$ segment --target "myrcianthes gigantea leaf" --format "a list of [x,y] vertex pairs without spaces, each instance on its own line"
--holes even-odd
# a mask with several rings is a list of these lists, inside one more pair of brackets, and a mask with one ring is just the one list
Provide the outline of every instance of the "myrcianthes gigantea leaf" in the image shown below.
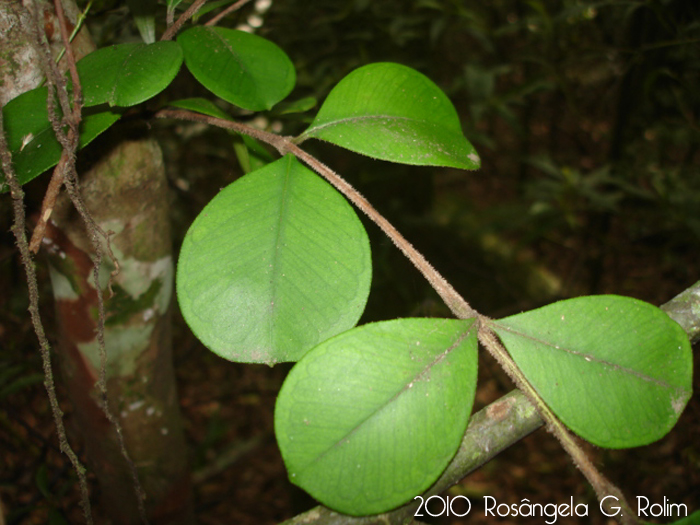
[[177,41],[184,49],[186,66],[203,86],[219,97],[242,108],[254,111],[267,110],[287,96],[296,83],[296,72],[290,59],[279,47],[272,42],[259,36],[227,28],[196,26],[178,35]]
[[179,45],[171,40],[151,44],[129,43],[101,48],[83,58],[77,63],[77,67],[83,92],[84,105],[88,107],[105,103],[114,106],[129,107],[148,100],[168,87],[177,74],[183,61],[183,54]]
[[459,116],[447,96],[429,79],[417,71],[403,65],[392,63],[375,63],[357,69],[341,80],[328,96],[310,127],[298,138],[297,143],[309,138],[317,138],[371,157],[405,164],[418,165],[445,166],[472,170],[480,167],[480,160],[474,148],[463,135]]
[[618,296],[606,295],[585,297],[562,301],[534,310],[493,322],[493,328],[518,366],[552,411],[576,434],[598,446],[609,448],[624,448],[644,445],[660,439],[674,426],[692,393],[692,354],[688,336],[681,327],[659,308],[639,300]]
[[[4,129],[10,150],[12,154],[13,168],[20,184],[27,183],[58,163],[62,152],[62,147],[56,137],[48,118],[47,104],[48,88],[40,87],[26,92],[11,100],[2,108]],[[82,148],[117,121],[122,115],[116,111],[91,108],[83,110],[79,131],[79,148]],[[4,181],[4,176],[0,170],[0,194],[10,189]]]
[[241,178],[221,191],[203,210],[189,229],[182,246],[177,271],[177,294],[183,316],[197,337],[211,350],[227,359],[243,362],[273,363],[299,360],[307,351],[322,341],[354,326],[362,313],[368,296],[371,278],[371,262],[369,242],[362,224],[349,204],[328,184],[291,156],[287,156]]
[[312,350],[291,370],[280,392],[275,409],[275,434],[291,480],[325,505],[337,511],[354,515],[367,515],[387,511],[405,503],[434,483],[458,449],[470,415],[475,392],[477,365],[477,335],[473,320],[425,319],[399,319],[365,325],[351,330],[324,342]]

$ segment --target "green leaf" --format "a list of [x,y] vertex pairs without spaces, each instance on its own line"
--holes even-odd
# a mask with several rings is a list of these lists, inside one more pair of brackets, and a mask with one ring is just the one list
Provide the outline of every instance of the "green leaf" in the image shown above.
[[46,499],[51,500],[52,496],[48,480],[47,469],[46,464],[41,464],[38,468],[35,474],[35,483],[40,492]]
[[468,169],[477,169],[480,165],[480,160],[474,148],[463,135],[459,118],[455,109],[447,97],[435,84],[422,74],[408,67],[392,63],[376,63],[359,68],[348,75],[331,91],[312,124],[299,138],[299,142],[311,137],[327,141],[350,150],[376,158],[405,164],[447,166]]
[[238,135],[234,141],[234,150],[242,170],[246,173],[260,169],[274,160],[271,153],[258,141],[246,135]]
[[112,106],[133,106],[151,98],[165,89],[177,75],[183,60],[182,50],[176,42],[166,41],[150,44],[128,43],[99,49],[80,60],[77,65],[82,87],[85,107],[107,103]]
[[179,5],[182,1],[183,0],[168,0],[166,1],[167,9],[170,10],[174,11]]
[[127,0],[128,7],[134,18],[135,23],[143,40],[147,44],[152,44],[156,42],[155,25],[155,15],[157,8],[156,0]]
[[255,172],[248,174],[221,191],[201,212],[186,235],[181,251],[177,273],[178,298],[183,315],[197,337],[214,352],[232,361],[273,363],[297,360],[318,343],[355,325],[365,307],[371,279],[371,259],[368,239],[361,223],[350,206],[334,189],[291,156],[287,156]]
[[273,111],[273,115],[284,115],[300,113],[308,111],[314,108],[317,104],[317,99],[314,97],[306,97],[290,102],[281,102]]
[[57,509],[51,506],[48,510],[48,525],[69,525],[69,522],[65,518],[61,512]]
[[268,109],[288,95],[295,83],[296,75],[294,67],[288,56],[277,46],[268,40],[253,34],[226,28],[196,26],[179,35],[177,40],[184,51],[186,65],[199,82],[217,96],[242,108],[255,111]]
[[[48,93],[47,87],[40,87],[22,94],[9,102],[3,109],[3,120],[8,146],[12,154],[13,165],[19,184],[25,184],[56,164],[60,159],[62,148],[55,137],[53,129],[49,122],[46,105]],[[114,111],[103,111],[96,108],[84,110],[79,130],[79,149],[85,146],[119,119],[121,114]],[[7,192],[8,188],[3,175],[0,179],[0,192]]]
[[166,0],[166,18],[169,20],[174,20],[175,14],[176,9],[183,0]]
[[196,97],[198,98],[191,98],[178,100],[173,102],[169,102],[170,106],[176,107],[193,111],[214,117],[228,120],[232,120],[230,116],[213,102],[207,99]]
[[400,319],[366,325],[346,332],[321,344],[306,355],[290,372],[280,392],[275,409],[275,433],[291,480],[325,505],[339,512],[355,515],[364,515],[384,512],[403,504],[432,485],[457,451],[466,428],[475,394],[477,363],[477,339],[472,320],[424,319]]
[[658,308],[635,299],[609,295],[577,298],[558,302],[548,306],[493,322],[493,327],[518,366],[551,409],[575,433],[596,445],[608,448],[624,448],[645,445],[661,438],[674,426],[692,393],[692,354],[688,337],[681,327]]

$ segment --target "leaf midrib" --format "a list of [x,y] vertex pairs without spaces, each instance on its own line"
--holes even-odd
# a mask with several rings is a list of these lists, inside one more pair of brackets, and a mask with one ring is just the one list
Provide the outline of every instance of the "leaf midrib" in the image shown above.
[[414,375],[410,381],[407,381],[405,385],[384,403],[380,405],[366,417],[357,424],[341,438],[333,443],[317,456],[302,469],[297,472],[301,476],[310,468],[338,447],[347,441],[356,433],[372,418],[382,412],[404,393],[408,391],[411,385],[423,377],[456,348],[460,346],[465,339],[468,338],[475,326],[475,322],[463,333],[459,337],[453,344],[444,351],[439,352],[435,359]]
[[677,390],[679,388],[681,388],[624,366],[604,360],[592,355],[586,354],[576,350],[559,346],[550,342],[522,332],[507,326],[497,323],[492,323],[493,326],[518,336],[552,348],[554,350],[559,350],[582,358],[587,362],[595,362],[595,363],[609,366],[615,370],[626,373],[639,379],[665,388]]
[[[428,120],[411,117],[406,117],[391,115],[358,115],[360,116],[345,117],[340,119],[336,119],[326,123],[319,125],[313,127],[301,134],[298,141],[299,144],[308,137],[313,137],[316,132],[323,129],[351,122],[356,122],[366,120],[384,119],[393,120],[402,120],[419,123],[426,124],[437,127],[437,124]],[[454,132],[448,128],[447,128],[445,129],[451,133]]]
[[290,158],[284,174],[284,180],[279,199],[279,218],[275,235],[273,253],[271,258],[272,272],[270,289],[271,313],[269,317],[269,347],[271,351],[276,347],[275,342],[275,331],[274,327],[277,317],[276,313],[279,309],[277,302],[277,291],[279,275],[281,244],[283,240],[285,227],[285,217],[288,210],[288,196],[290,189],[293,165]]

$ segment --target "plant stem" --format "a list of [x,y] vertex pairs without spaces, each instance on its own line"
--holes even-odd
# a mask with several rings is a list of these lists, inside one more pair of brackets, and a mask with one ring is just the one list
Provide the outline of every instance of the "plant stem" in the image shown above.
[[[533,405],[546,424],[549,431],[555,436],[594,489],[598,498],[601,503],[606,496],[614,496],[622,508],[621,519],[622,524],[631,524],[640,522],[634,516],[634,514],[621,491],[598,471],[578,444],[573,436],[547,405],[517,366],[505,348],[490,327],[487,319],[482,316],[482,324],[479,331],[479,339],[481,343],[498,362],[504,370]],[[611,516],[616,514],[608,504],[608,510]]]
[[172,40],[173,38],[183,25],[205,4],[207,0],[196,0],[173,24],[169,26],[162,36],[160,40],[165,41]]

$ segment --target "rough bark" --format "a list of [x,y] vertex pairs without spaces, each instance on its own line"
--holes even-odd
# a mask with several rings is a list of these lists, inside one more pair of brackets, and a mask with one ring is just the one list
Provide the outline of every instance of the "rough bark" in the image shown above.
[[[139,475],[149,521],[153,524],[193,523],[189,471],[173,371],[170,312],[172,299],[173,273],[166,184],[160,147],[152,140],[138,136],[127,138],[114,132],[101,144],[109,146],[85,173],[81,173],[81,193],[87,209],[102,229],[112,231],[111,245],[122,270],[112,285],[113,297],[106,289],[111,268],[106,257],[103,264],[101,288],[105,289],[106,324],[107,382],[109,406],[121,425],[125,447]],[[66,197],[58,203],[43,243],[48,256],[56,306],[59,341],[57,352],[66,387],[75,410],[75,423],[85,445],[89,470],[97,475],[108,518],[118,524],[142,523],[131,470],[122,453],[115,427],[109,423],[100,405],[96,384],[101,370],[97,338],[97,294],[92,277],[92,252],[87,231]],[[43,78],[34,48],[27,37],[30,20],[27,8],[39,7],[46,36],[54,53],[60,51],[60,36],[53,6],[49,1],[0,1],[0,105],[41,83]],[[73,44],[78,59],[93,48],[87,32],[81,32]],[[74,1],[62,0],[72,30],[78,14]]]

